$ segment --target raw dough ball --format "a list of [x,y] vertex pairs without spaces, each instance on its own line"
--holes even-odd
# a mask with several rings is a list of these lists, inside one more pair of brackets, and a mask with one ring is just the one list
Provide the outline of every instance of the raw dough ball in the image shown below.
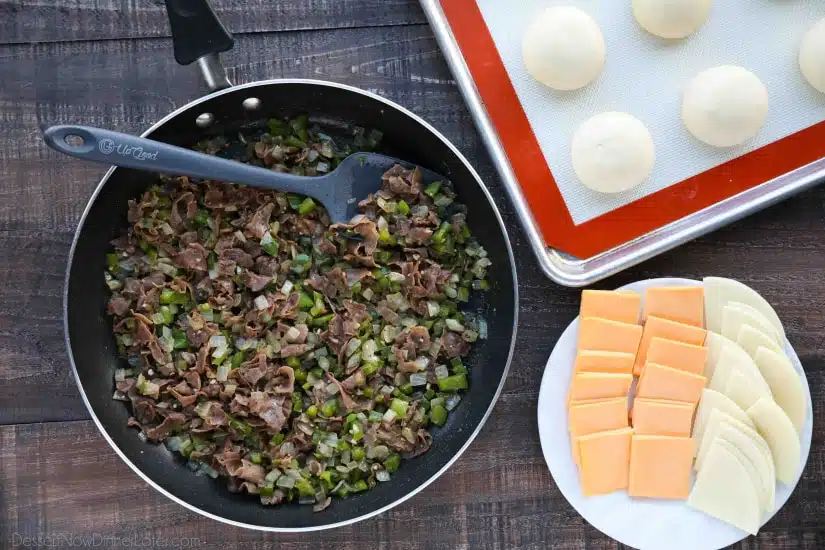
[[575,90],[585,86],[597,78],[603,68],[605,60],[605,43],[601,32],[596,22],[582,10],[568,6],[555,6],[547,9],[536,18],[525,33],[522,46],[523,59],[527,70],[534,78],[551,88],[558,90]]
[[757,134],[766,120],[768,108],[768,93],[760,79],[750,71],[738,66],[720,66],[700,72],[688,85],[683,96],[681,111],[682,120],[691,134],[699,140],[716,147],[729,147],[741,144]]
[[825,93],[825,19],[822,19],[811,28],[805,35],[802,41],[799,53],[799,63],[802,73],[809,84],[821,92]]
[[712,0],[633,0],[632,4],[634,15],[640,26],[653,35],[668,39],[677,39],[686,37],[699,29],[707,21],[711,8]]
[[649,175],[653,168],[655,155],[653,142],[649,132],[643,123],[631,115],[620,112],[606,112],[594,116],[583,123],[574,134],[571,151],[573,167],[578,177],[586,187],[602,193],[616,193],[628,190],[642,183]]

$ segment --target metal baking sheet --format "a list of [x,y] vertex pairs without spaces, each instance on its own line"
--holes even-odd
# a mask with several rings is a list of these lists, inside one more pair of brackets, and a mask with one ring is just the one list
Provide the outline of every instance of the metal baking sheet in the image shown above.
[[765,182],[608,250],[588,258],[576,258],[548,247],[515,174],[489,113],[485,106],[469,68],[446,18],[440,0],[421,0],[422,5],[491,155],[504,182],[505,186],[519,213],[523,226],[544,271],[551,279],[565,286],[585,286],[716,229],[819,183],[825,176],[825,160],[818,160]]

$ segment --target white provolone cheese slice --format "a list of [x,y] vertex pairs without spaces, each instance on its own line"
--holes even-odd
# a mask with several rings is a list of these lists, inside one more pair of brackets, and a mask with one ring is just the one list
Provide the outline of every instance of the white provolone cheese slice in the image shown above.
[[799,437],[793,424],[784,411],[771,398],[762,398],[746,411],[769,446],[774,460],[777,478],[781,482],[786,485],[792,485],[796,478],[799,470],[801,454],[801,447]]
[[785,336],[784,329],[778,315],[770,304],[754,290],[740,282],[730,279],[714,277],[703,278],[704,286],[706,328],[710,331],[721,333],[723,310],[725,305],[731,302],[739,302],[747,305],[760,312],[773,327],[784,343]]
[[731,424],[723,421],[719,428],[717,438],[728,442],[735,447],[752,466],[757,475],[758,482],[757,487],[760,494],[761,507],[763,514],[768,514],[775,509],[775,498],[776,480],[773,459],[766,442],[762,441],[759,445],[750,437]]
[[735,341],[743,324],[748,324],[769,336],[779,345],[782,341],[771,324],[760,312],[748,305],[740,302],[730,302],[723,307],[722,326],[722,335]]
[[770,387],[773,398],[788,416],[799,434],[808,416],[808,404],[801,378],[786,355],[760,346],[756,351],[754,358],[756,364]]
[[712,411],[718,410],[753,428],[752,422],[745,411],[739,407],[730,398],[719,392],[705,388],[702,392],[695,416],[692,437],[694,445],[694,457],[698,452]]
[[737,370],[752,380],[754,384],[759,385],[761,389],[770,394],[770,388],[752,358],[743,352],[739,353],[742,349],[737,345],[733,344],[732,346],[727,346],[721,352],[720,357],[708,387],[713,390],[722,393],[726,393],[727,385],[733,371]]
[[755,356],[757,348],[761,346],[779,352],[783,351],[778,344],[769,336],[746,323],[741,325],[736,341],[752,358]]
[[712,412],[708,421],[705,433],[701,442],[694,466],[695,470],[700,471],[706,458],[707,454],[712,446],[713,441],[717,436],[721,425],[724,421],[733,426],[745,435],[752,439],[758,445],[764,445],[765,450],[771,451],[770,449],[758,432],[753,428],[729,415],[725,414],[718,410]]
[[743,463],[723,445],[714,445],[708,455],[707,462],[699,473],[688,501],[688,505],[693,508],[741,529],[756,536],[761,522],[759,494]]
[[740,407],[744,410],[746,410],[762,397],[771,397],[771,393],[760,384],[755,382],[754,378],[750,375],[737,368],[732,371],[730,376],[727,381],[724,393],[729,397]]

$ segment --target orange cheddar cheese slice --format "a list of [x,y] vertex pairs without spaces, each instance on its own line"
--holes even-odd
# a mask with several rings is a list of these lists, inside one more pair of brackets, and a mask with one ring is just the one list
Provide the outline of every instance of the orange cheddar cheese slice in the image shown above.
[[624,323],[639,324],[641,296],[635,292],[625,291],[614,291],[584,290],[581,297],[580,318],[590,317],[601,318]]
[[703,346],[707,331],[704,329],[657,317],[652,315],[647,318],[634,365],[634,375],[639,376],[647,358],[647,353],[652,340],[655,337],[677,341],[697,346]]
[[578,350],[609,351],[636,354],[643,331],[641,326],[598,318],[590,317],[583,317],[580,322],[578,344]]
[[691,435],[693,415],[695,406],[691,403],[640,398],[637,397],[633,402],[632,418],[635,433],[641,435],[660,435],[686,437]]
[[587,399],[579,400],[571,400],[568,404],[568,408],[573,406],[580,405],[599,403],[607,401],[612,401],[618,399],[623,399],[627,405],[628,397],[612,397],[610,398]]
[[700,286],[684,286],[680,287],[650,287],[645,290],[643,314],[643,322],[650,315],[698,327],[703,327],[704,321],[704,289]]
[[694,404],[698,402],[707,383],[707,379],[703,376],[668,367],[654,363],[647,363],[637,388],[636,398],[644,398],[668,400],[686,402]]
[[573,457],[576,464],[580,464],[578,453],[579,448],[575,441],[578,436],[587,435],[598,432],[625,428],[629,427],[627,403],[627,397],[618,397],[620,398],[607,399],[590,403],[578,404],[571,404],[568,414],[568,426],[571,437]]
[[605,494],[628,488],[631,440],[633,431],[630,427],[623,429],[603,432],[577,437],[581,460],[580,479],[582,491],[585,496],[591,496]]
[[568,405],[574,401],[622,397],[627,398],[633,378],[631,374],[599,373],[580,373],[574,375],[570,387],[568,395]]
[[646,361],[697,374],[701,374],[705,367],[708,352],[706,347],[653,336],[647,351]]
[[581,350],[577,355],[574,367],[574,372],[607,372],[627,374],[632,374],[635,359],[635,355],[631,353],[617,352],[613,351]]
[[691,481],[692,445],[690,437],[680,437],[649,435],[632,435],[628,487],[628,494],[632,497],[639,497],[669,499],[685,499],[689,496]]

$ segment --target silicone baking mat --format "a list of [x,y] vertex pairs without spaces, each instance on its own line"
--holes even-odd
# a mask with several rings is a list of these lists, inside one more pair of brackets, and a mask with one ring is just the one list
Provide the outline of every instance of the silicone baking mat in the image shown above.
[[[630,1],[558,0],[441,0],[442,8],[533,213],[548,245],[579,257],[591,257],[825,156],[825,97],[803,80],[796,61],[799,41],[807,29],[825,15],[825,4],[817,0],[730,0],[715,2],[708,22],[695,34],[681,41],[664,41],[643,32],[633,18]],[[742,65],[757,74],[769,90],[770,106],[768,121],[758,136],[741,147],[720,150],[700,143],[686,132],[679,117],[681,93],[688,81],[701,70],[724,64]],[[604,35],[607,48],[606,68],[596,83],[576,92],[555,92],[535,81],[524,69],[521,56],[521,39],[533,16],[550,5],[577,5],[596,19]],[[623,110],[642,120],[652,132],[657,154],[655,170],[646,183],[627,193],[608,196],[587,190],[578,181],[571,167],[569,149],[573,132],[586,118],[606,110]]]

